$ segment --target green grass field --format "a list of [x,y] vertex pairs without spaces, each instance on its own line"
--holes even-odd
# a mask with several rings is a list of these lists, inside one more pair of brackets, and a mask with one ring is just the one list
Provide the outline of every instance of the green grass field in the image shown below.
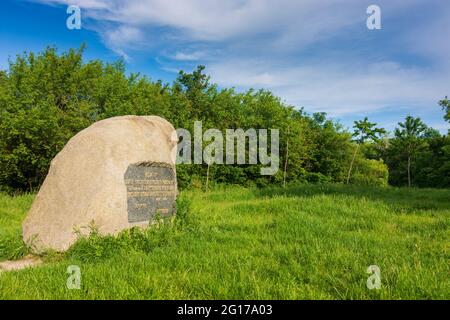
[[[182,209],[174,223],[167,223],[143,232],[137,230],[125,232],[116,238],[95,235],[89,239],[82,239],[66,254],[48,253],[43,257],[45,264],[37,268],[11,272],[3,272],[0,276],[0,299],[450,299],[450,190],[375,188],[359,188],[355,186],[327,185],[302,185],[286,188],[259,189],[225,188],[207,192],[195,191],[182,192],[182,198],[190,200],[192,210]],[[27,253],[20,240],[21,222],[33,201],[33,195],[11,197],[0,194],[0,259],[17,258]],[[78,265],[82,271],[81,290],[69,290],[66,286],[69,265]],[[368,290],[366,283],[368,276],[366,269],[371,265],[378,265],[381,271],[381,289]]]

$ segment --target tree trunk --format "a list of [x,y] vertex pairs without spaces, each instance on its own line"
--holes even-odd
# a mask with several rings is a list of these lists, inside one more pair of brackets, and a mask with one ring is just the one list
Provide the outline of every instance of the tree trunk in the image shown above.
[[411,159],[410,155],[408,153],[408,164],[407,168],[408,176],[408,187],[411,187],[411,177],[410,173]]
[[349,180],[350,180],[351,173],[353,166],[356,156],[357,152],[359,148],[359,144],[357,144],[357,148],[356,146],[352,159],[348,173],[347,180],[347,182],[345,183],[349,184]]
[[209,176],[210,164],[208,164],[207,170],[206,185],[206,191],[208,191]]
[[[286,188],[286,181],[287,167],[288,163],[289,149],[289,136],[287,136],[286,149],[285,164],[284,168],[284,172],[283,187]],[[289,133],[289,128],[288,130],[288,135]]]

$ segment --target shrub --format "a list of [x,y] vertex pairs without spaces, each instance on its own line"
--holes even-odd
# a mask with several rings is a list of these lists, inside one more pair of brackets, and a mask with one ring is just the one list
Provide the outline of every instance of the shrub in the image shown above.
[[351,177],[350,182],[356,184],[378,186],[383,186],[383,187],[388,185],[388,169],[382,160],[360,159],[359,160],[355,167],[355,171]]

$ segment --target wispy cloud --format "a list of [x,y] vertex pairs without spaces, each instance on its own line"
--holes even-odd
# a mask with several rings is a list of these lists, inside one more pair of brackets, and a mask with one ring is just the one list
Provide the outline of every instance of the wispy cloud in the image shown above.
[[174,60],[183,61],[198,61],[206,57],[207,53],[199,51],[194,51],[196,52],[176,52],[176,53],[173,57]]
[[[74,0],[70,3],[82,7],[83,19],[88,19],[90,27],[100,34],[106,46],[126,57],[132,57],[135,51],[147,52],[160,59],[162,70],[176,70],[197,64],[206,64],[213,80],[222,85],[240,88],[259,87],[271,89],[288,103],[314,110],[326,111],[333,115],[357,114],[386,110],[406,106],[411,109],[432,105],[449,91],[450,75],[449,43],[445,38],[450,27],[450,3],[438,0],[378,0],[377,4],[382,8],[383,30],[370,32],[366,27],[366,9],[373,1],[359,0],[305,0],[301,1],[283,0],[107,0]],[[45,4],[67,4],[66,0],[35,0]]]
[[138,28],[130,26],[123,25],[109,32],[102,33],[103,40],[109,47],[117,53],[122,56],[127,60],[131,60],[125,50],[131,48],[136,47],[136,44],[141,42],[145,40],[145,38],[142,31]]
[[311,111],[324,111],[334,116],[365,114],[385,108],[397,108],[401,106],[408,106],[413,109],[425,106],[432,106],[436,104],[436,97],[441,97],[449,89],[450,75],[430,74],[418,68],[403,68],[394,62],[387,62],[356,66],[347,62],[339,64],[325,65],[318,62],[308,65],[277,67],[273,68],[264,63],[253,64],[248,61],[233,61],[224,63],[212,64],[207,71],[224,86],[234,86],[246,88],[253,87],[262,87],[272,90],[287,102],[299,106],[304,106]]

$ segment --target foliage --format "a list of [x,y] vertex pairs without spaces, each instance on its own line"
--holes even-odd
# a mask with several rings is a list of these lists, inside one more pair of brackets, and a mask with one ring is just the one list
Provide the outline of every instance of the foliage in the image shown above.
[[357,142],[361,144],[367,141],[378,141],[382,135],[386,134],[386,130],[382,128],[380,128],[374,127],[378,124],[376,123],[369,122],[367,117],[366,116],[364,120],[356,121],[354,123],[354,129],[353,137],[357,137]]
[[384,164],[383,160],[361,159],[356,162],[355,167],[355,172],[352,176],[350,182],[355,184],[364,185],[368,185],[384,187],[388,186],[388,167]]
[[445,113],[444,118],[446,121],[450,122],[450,100],[449,102],[448,97],[445,97],[443,100],[439,101],[439,104],[442,108]]
[[[390,183],[394,185],[420,186],[423,187],[446,187],[450,186],[447,176],[450,159],[445,151],[449,146],[449,140],[447,136],[442,137],[438,132],[427,127],[419,118],[415,118],[407,116],[404,123],[399,123],[399,128],[396,129],[394,138],[389,141],[389,147],[383,153],[382,157],[389,166]],[[441,174],[445,174],[442,176],[436,176]]]
[[[133,73],[126,75],[124,62],[106,63],[96,60],[84,62],[83,57],[84,46],[61,54],[51,47],[38,54],[30,53],[17,56],[10,64],[8,70],[0,72],[0,189],[8,192],[37,190],[45,178],[51,160],[76,133],[98,120],[126,114],[143,115],[156,115],[166,118],[177,128],[184,128],[193,133],[194,121],[202,121],[204,130],[215,128],[224,133],[226,129],[257,129],[264,128],[280,130],[280,169],[275,176],[260,176],[260,165],[212,165],[209,170],[211,186],[222,184],[254,186],[282,185],[284,177],[284,165],[287,165],[286,179],[288,183],[301,182],[357,182],[351,176],[355,162],[363,163],[363,158],[378,160],[383,159],[389,169],[389,182],[394,185],[408,185],[408,176],[411,185],[449,187],[448,179],[437,180],[436,175],[448,173],[448,139],[431,130],[412,133],[401,126],[394,137],[381,139],[385,129],[378,128],[366,118],[355,122],[355,133],[356,141],[352,141],[352,135],[338,123],[328,119],[325,113],[306,114],[302,108],[298,109],[286,104],[267,90],[248,90],[240,93],[231,88],[218,88],[204,72],[204,67],[200,66],[191,73],[181,72],[173,84],[167,84]],[[177,169],[179,188],[204,188],[207,170],[206,164],[180,165]],[[368,175],[378,176],[379,169],[368,161],[364,170],[375,169]],[[445,98],[440,103],[445,110],[449,104]],[[360,150],[365,141],[369,146]]]
[[[337,124],[326,118],[325,114],[316,114],[312,116],[285,104],[277,97],[265,90],[237,92],[233,89],[220,89],[209,81],[202,66],[190,73],[181,72],[172,85],[166,84],[133,74],[126,76],[124,62],[106,63],[99,61],[83,62],[82,56],[84,47],[61,54],[51,47],[37,55],[31,53],[20,56],[10,63],[9,70],[1,73],[0,108],[0,185],[7,190],[36,190],[45,178],[51,160],[72,136],[95,121],[106,118],[125,114],[146,115],[150,114],[162,116],[174,124],[175,128],[185,128],[192,132],[194,121],[203,120],[203,129],[216,128],[224,132],[230,128],[267,128],[280,130],[280,163],[284,163],[285,151],[288,140],[291,147],[287,177],[288,182],[308,180],[308,176],[324,176],[326,181],[343,182],[351,144],[350,136]],[[211,184],[222,183],[251,186],[263,186],[274,183],[281,183],[283,176],[282,169],[274,176],[261,176],[259,172],[260,166],[246,165],[212,165],[211,170]],[[180,166],[178,173],[180,187],[204,186],[207,165]]]
[[[367,141],[377,142],[382,135],[386,134],[386,129],[374,127],[378,124],[369,122],[366,116],[365,119],[360,121],[354,121],[354,129],[353,137],[357,137],[357,145],[354,152],[350,165],[347,178],[347,185],[350,181],[351,175],[356,156],[359,149],[359,146]],[[372,181],[370,178],[365,181]]]

